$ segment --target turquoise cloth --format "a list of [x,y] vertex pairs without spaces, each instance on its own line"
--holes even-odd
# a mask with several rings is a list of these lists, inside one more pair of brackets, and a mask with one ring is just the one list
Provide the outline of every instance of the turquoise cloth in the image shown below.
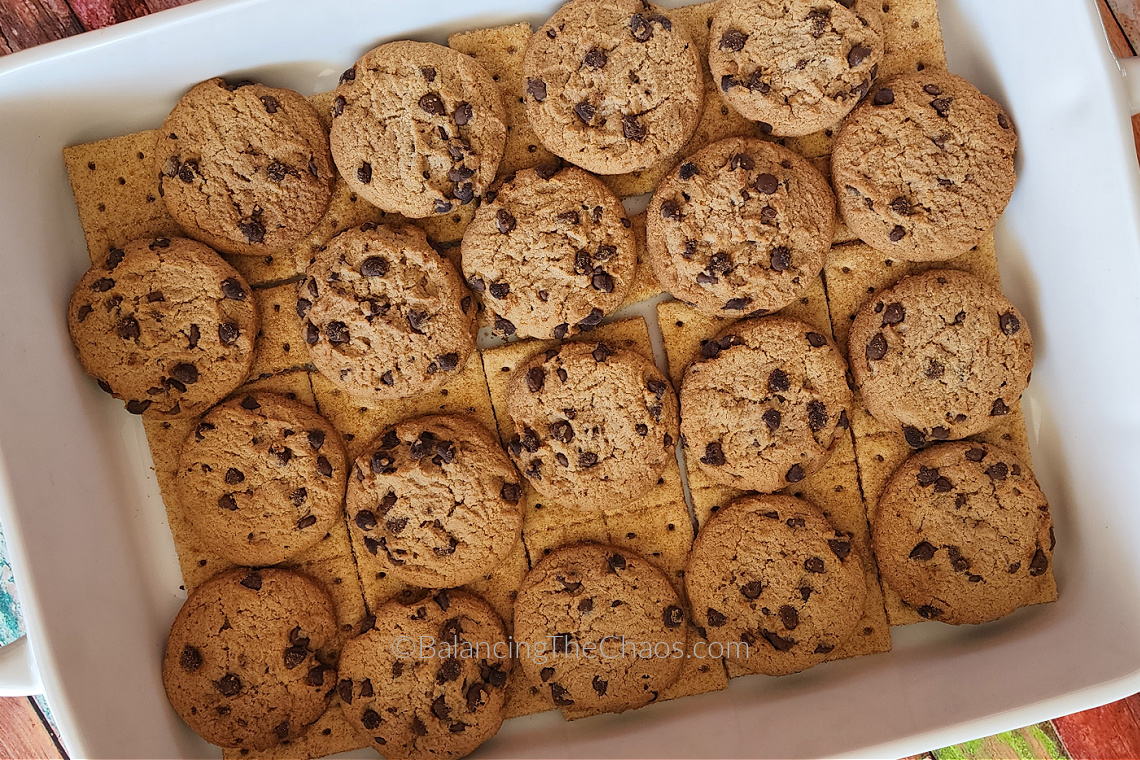
[[24,628],[19,606],[12,570],[8,560],[6,547],[4,543],[2,530],[0,530],[0,645],[10,643],[24,634]]

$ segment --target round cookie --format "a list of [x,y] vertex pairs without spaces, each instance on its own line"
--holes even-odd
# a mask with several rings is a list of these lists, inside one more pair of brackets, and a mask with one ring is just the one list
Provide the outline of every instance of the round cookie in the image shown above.
[[781,146],[758,139],[728,138],[705,148],[684,160],[659,184],[647,211],[647,249],[649,261],[660,282],[670,292],[708,316],[729,317],[779,310],[801,296],[822,269],[831,244],[835,220],[834,197],[826,180],[808,161]]
[[571,342],[535,355],[515,369],[509,380],[506,402],[507,412],[516,432],[508,444],[508,451],[536,491],[564,506],[596,511],[638,498],[655,484],[673,457],[678,433],[678,405],[672,385],[651,360],[634,351],[602,343]]
[[522,526],[521,489],[518,474],[496,439],[471,417],[444,414],[407,420],[385,431],[372,441],[356,462],[348,486],[346,510],[353,532],[359,536],[368,554],[358,553],[358,559],[413,585],[436,588],[461,586],[482,577],[510,552],[518,540]]
[[241,565],[271,565],[293,558],[320,540],[342,516],[347,470],[343,445],[335,427],[309,407],[272,393],[255,392],[235,397],[209,411],[183,443],[180,454],[179,498],[187,518],[206,548],[230,562]]
[[562,338],[594,325],[622,303],[635,275],[637,260],[633,231],[620,200],[598,179],[575,167],[526,169],[504,182],[492,199],[490,192],[463,235],[462,266],[470,288],[481,295],[484,305],[493,313],[498,331],[541,339]]
[[724,329],[716,338],[702,342],[701,357],[685,370],[680,393],[682,431],[687,461],[715,482],[739,489],[774,493],[821,470],[849,426],[848,412],[853,397],[846,381],[846,364],[832,340],[801,321],[777,315],[740,321]]
[[396,41],[372,49],[343,74],[332,105],[331,148],[336,165],[351,190],[383,210],[415,219],[444,214],[481,197],[495,176],[506,145],[506,115],[498,85],[478,61],[449,48],[424,42]]
[[723,645],[726,658],[744,672],[777,675],[796,673],[825,661],[835,648],[847,640],[863,614],[867,588],[862,560],[849,535],[835,530],[818,508],[806,501],[781,494],[742,497],[710,518],[698,535],[686,565],[685,582],[695,622],[709,642]]
[[183,238],[158,238],[132,241],[91,267],[78,282],[69,302],[68,328],[84,369],[108,393],[125,402],[130,413],[172,416],[200,414],[243,384],[252,367],[260,320],[250,288],[242,276],[206,245]]
[[687,653],[685,615],[680,597],[664,574],[643,557],[623,549],[598,544],[581,544],[558,549],[542,559],[524,579],[514,608],[514,639],[521,653],[530,652],[518,660],[530,683],[549,693],[555,705],[567,713],[619,712],[639,708],[653,701],[678,678]]
[[817,0],[728,0],[718,5],[710,26],[709,67],[725,101],[746,118],[770,125],[772,135],[803,136],[835,125],[853,109],[870,88],[885,50],[882,7],[880,0],[836,0],[822,3]]
[[977,624],[997,619],[1032,601],[1047,582],[1055,542],[1047,501],[1028,466],[1007,450],[983,443],[961,442],[935,445],[912,456],[897,469],[884,488],[873,518],[873,544],[883,580],[924,618],[955,624]]
[[966,81],[945,71],[930,68],[874,85],[869,96],[844,122],[832,151],[832,176],[841,214],[849,229],[872,247],[902,259],[914,261],[946,260],[970,250],[992,231],[1011,196],[1016,181],[1014,157],[1018,139],[1011,120],[1001,107]]
[[595,174],[616,174],[648,168],[676,154],[686,144],[700,120],[704,94],[703,77],[696,47],[680,25],[674,25],[663,9],[642,0],[570,0],[533,34],[524,55],[525,105],[528,120],[543,145],[553,153]]
[[500,618],[488,604],[476,596],[458,591],[439,591],[433,597],[409,604],[389,600],[376,610],[374,627],[346,643],[340,657],[337,689],[343,714],[360,736],[386,757],[413,760],[434,760],[464,757],[497,733],[505,716],[506,682],[512,666],[508,637]]
[[340,233],[316,254],[299,289],[297,312],[306,322],[304,330],[311,360],[326,377],[354,397],[382,401],[427,393],[444,385],[464,368],[475,344],[475,306],[455,267],[429,245],[424,231],[411,225],[394,227],[369,223]]
[[174,620],[167,643],[162,672],[167,697],[178,715],[202,738],[221,747],[263,750],[299,736],[326,711],[336,674],[337,627],[333,603],[323,585],[304,575],[287,570],[237,568],[211,578],[192,592]]
[[1028,384],[1033,364],[1033,346],[1029,328],[1021,314],[997,289],[970,274],[955,270],[934,270],[906,278],[868,301],[858,312],[849,332],[849,364],[867,410],[879,421],[901,427],[909,445],[918,449],[929,440],[959,439],[988,429],[1011,411]]
[[190,236],[226,253],[256,255],[285,251],[308,235],[329,208],[335,176],[327,132],[313,106],[297,92],[247,82],[232,84],[216,77],[196,85],[180,99],[159,130],[156,152],[160,162],[159,193],[171,215]]

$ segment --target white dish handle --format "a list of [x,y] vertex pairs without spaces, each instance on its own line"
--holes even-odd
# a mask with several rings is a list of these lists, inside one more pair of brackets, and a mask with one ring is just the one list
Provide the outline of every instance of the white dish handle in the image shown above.
[[43,692],[42,684],[28,640],[26,635],[0,648],[0,697],[15,697],[36,695]]
[[1129,99],[1129,106],[1132,114],[1140,114],[1140,56],[1118,58],[1117,63],[1122,73]]

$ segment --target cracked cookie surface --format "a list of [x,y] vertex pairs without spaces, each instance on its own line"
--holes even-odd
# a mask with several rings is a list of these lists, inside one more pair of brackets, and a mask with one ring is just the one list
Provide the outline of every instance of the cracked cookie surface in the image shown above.
[[624,549],[595,544],[582,544],[554,550],[525,577],[515,606],[514,635],[522,653],[529,649],[529,656],[520,656],[520,666],[532,684],[549,693],[555,705],[567,712],[594,711],[620,712],[653,702],[679,675],[686,652],[686,621],[680,597],[663,573],[646,559]]
[[209,579],[191,594],[174,620],[166,646],[162,675],[168,698],[177,713],[199,736],[221,747],[261,750],[298,737],[325,712],[336,680],[337,626],[333,603],[323,585],[308,577],[288,570],[238,568]]
[[1010,199],[1016,181],[1014,157],[1018,139],[1012,121],[1002,108],[968,82],[945,71],[930,69],[875,84],[865,101],[845,120],[833,149],[831,168],[840,212],[849,229],[872,247],[905,260],[920,261],[946,260],[970,250],[992,231]]
[[225,253],[256,255],[285,251],[308,235],[329,207],[335,175],[326,130],[312,105],[297,92],[253,83],[230,84],[218,77],[198,84],[179,100],[159,131],[157,151],[161,165],[158,190],[173,218],[193,237]]
[[877,505],[873,528],[873,543],[883,580],[924,618],[955,624],[975,624],[997,619],[1030,602],[1040,591],[1052,561],[1054,539],[1048,504],[1030,468],[1010,452],[989,444],[962,442],[936,445],[912,456],[890,478]]
[[682,430],[686,447],[686,461],[716,482],[739,489],[773,492],[798,482],[821,469],[848,428],[852,393],[846,382],[846,364],[834,342],[805,323],[790,318],[775,316],[745,320],[726,327],[719,335],[702,343],[701,356],[684,373],[680,394]]
[[460,591],[439,591],[432,597],[408,604],[390,600],[376,609],[374,627],[346,643],[340,657],[337,689],[343,714],[361,737],[384,756],[421,760],[463,757],[496,734],[505,716],[505,687],[512,665],[507,634],[497,614],[480,598]]
[[563,505],[593,511],[616,507],[624,501],[636,499],[654,485],[674,455],[678,431],[678,403],[670,382],[649,359],[631,350],[615,348],[604,343],[571,342],[535,355],[514,370],[508,384],[507,411],[516,432],[506,447],[522,473],[540,494]]
[[778,310],[802,295],[822,269],[831,244],[836,202],[826,179],[805,159],[778,145],[757,139],[729,138],[711,145],[684,160],[659,184],[647,211],[647,257],[664,289],[709,316],[732,317]]
[[465,366],[474,347],[476,306],[453,265],[430,246],[423,231],[413,226],[389,227],[368,223],[338,234],[315,256],[298,291],[297,312],[305,322],[304,332],[312,362],[327,378],[354,397],[388,400],[422,394],[443,386]]
[[704,94],[702,71],[696,48],[681,26],[673,24],[664,10],[641,0],[570,0],[531,37],[524,58],[526,112],[531,125],[547,150],[595,174],[617,174],[647,168],[673,155],[683,147],[699,123]]
[[351,190],[382,209],[416,219],[448,213],[481,197],[495,176],[506,142],[506,114],[497,84],[483,66],[471,57],[432,43],[397,41],[372,49],[343,74],[332,105],[331,150],[337,166]]
[[88,269],[71,295],[68,317],[69,330],[83,367],[106,392],[124,401],[130,413],[172,416],[200,414],[241,385],[251,370],[260,322],[250,289],[243,277],[208,246],[182,237],[132,241]]
[[877,0],[721,0],[710,27],[709,68],[725,101],[747,118],[770,125],[772,134],[784,136],[804,136],[839,123],[868,91],[884,53],[882,4]]
[[724,645],[726,657],[746,672],[780,676],[798,672],[820,663],[850,635],[863,613],[867,590],[862,560],[849,535],[836,530],[813,504],[790,496],[763,495],[741,498],[715,514],[700,531],[686,566],[685,583],[695,622],[710,641]]
[[526,169],[504,182],[492,199],[489,194],[463,235],[462,256],[464,274],[471,289],[480,295],[485,306],[494,314],[498,331],[533,338],[560,339],[597,323],[622,303],[635,275],[637,256],[632,228],[620,200],[598,179],[575,167]]
[[181,446],[178,485],[181,505],[199,537],[211,551],[238,565],[272,565],[290,559],[322,539],[343,514],[342,504],[347,472],[344,449],[339,434],[331,424],[309,407],[274,394],[260,392],[241,395],[211,409]]
[[348,487],[346,509],[351,528],[368,552],[358,552],[358,561],[418,586],[435,588],[454,587],[474,581],[492,569],[512,550],[519,538],[522,522],[521,491],[519,475],[496,439],[474,419],[456,415],[421,417],[400,423],[379,435],[356,461]]
[[877,420],[901,427],[909,445],[917,449],[928,441],[964,438],[990,428],[1014,407],[1028,384],[1033,365],[1033,346],[1029,327],[1019,311],[997,289],[970,274],[955,270],[933,270],[907,278],[869,300],[858,312],[849,332],[849,363],[866,407]]

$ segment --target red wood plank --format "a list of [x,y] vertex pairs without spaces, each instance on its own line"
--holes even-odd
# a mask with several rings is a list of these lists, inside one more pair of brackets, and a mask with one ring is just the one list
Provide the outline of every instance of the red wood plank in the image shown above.
[[1133,760],[1140,757],[1140,694],[1101,707],[1055,719],[1053,724],[1069,755],[1076,760]]
[[0,40],[3,44],[3,52],[13,52],[83,32],[84,28],[64,0],[0,0]]
[[[1104,0],[1098,0],[1098,5],[1112,51],[1117,57],[1131,57],[1133,53],[1128,39],[1113,13]],[[1140,154],[1140,115],[1132,117],[1134,140],[1138,154]]]
[[188,3],[193,0],[69,0],[70,5],[76,15],[87,29],[95,29]]
[[51,734],[43,724],[28,698],[0,698],[0,757],[8,758],[47,759],[57,759],[63,757],[56,746]]

